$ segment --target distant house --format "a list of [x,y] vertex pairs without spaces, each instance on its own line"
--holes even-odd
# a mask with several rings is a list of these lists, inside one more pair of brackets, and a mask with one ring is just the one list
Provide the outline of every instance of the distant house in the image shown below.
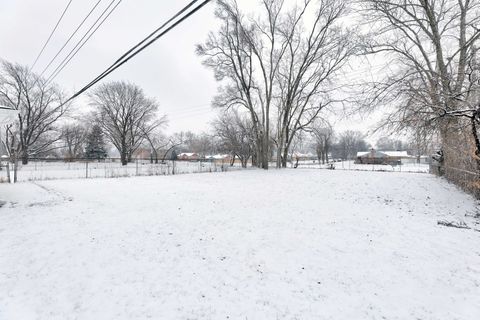
[[133,157],[133,158],[137,158],[144,159],[150,158],[150,157],[152,153],[151,149],[147,148],[139,148],[134,152]]
[[301,161],[310,160],[314,160],[317,158],[314,154],[310,153],[306,153],[294,152],[295,153],[291,154],[291,159],[296,161],[297,160]]
[[195,153],[181,153],[177,155],[177,159],[180,160],[199,160],[199,154]]
[[393,165],[397,165],[402,164],[402,161],[410,160],[413,156],[408,155],[407,151],[378,151],[374,149],[369,150],[371,151],[362,152],[358,152],[355,162],[357,164],[374,164]]

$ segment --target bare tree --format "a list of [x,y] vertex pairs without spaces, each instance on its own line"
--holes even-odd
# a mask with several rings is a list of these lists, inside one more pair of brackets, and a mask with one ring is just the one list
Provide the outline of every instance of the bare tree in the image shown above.
[[240,106],[246,108],[250,117],[256,139],[256,165],[267,170],[270,156],[271,115],[274,98],[274,82],[282,59],[287,48],[287,44],[277,41],[283,1],[271,0],[263,0],[261,9],[262,15],[255,17],[246,17],[239,9],[236,1],[220,0],[216,15],[222,23],[219,31],[215,34],[211,33],[205,43],[197,46],[197,53],[204,58],[204,64],[214,70],[217,80],[226,82],[214,102],[216,106],[227,108]]
[[[336,73],[355,51],[352,32],[347,36],[340,26],[340,19],[345,13],[346,1],[325,0],[318,2],[318,9],[314,10],[311,0],[307,0],[290,10],[285,8],[283,0],[263,0],[258,16],[246,16],[240,11],[236,1],[221,1],[216,13],[222,24],[220,30],[215,34],[211,33],[205,44],[197,46],[197,53],[205,58],[203,63],[213,69],[218,80],[224,81],[224,85],[215,100],[215,105],[223,108],[244,107],[250,116],[256,138],[256,146],[257,166],[267,169],[271,151],[271,136],[276,123],[277,166],[286,165],[286,159],[292,138],[296,133],[304,129],[317,117],[319,112],[333,101],[328,94],[332,90],[330,82]],[[315,10],[313,23],[304,23]],[[307,30],[304,25],[309,25]]]
[[237,112],[234,111],[222,113],[213,123],[214,131],[216,136],[219,138],[221,146],[235,158],[236,157],[240,160],[242,167],[246,168],[249,160],[253,156],[255,145],[255,137],[253,131],[253,127],[249,118],[241,115]]
[[84,126],[77,123],[62,125],[61,132],[61,139],[64,144],[64,157],[66,161],[73,161],[74,159],[83,157],[88,133]]
[[377,140],[376,145],[376,149],[386,151],[390,150],[395,151],[400,151],[404,150],[404,144],[401,140],[395,139],[388,137],[382,137]]
[[155,100],[146,97],[142,89],[134,84],[123,82],[111,82],[98,87],[90,94],[91,104],[96,108],[94,116],[102,128],[107,138],[116,148],[120,154],[122,165],[126,165],[131,159],[133,154],[140,146],[148,134],[155,128],[158,123],[157,112],[158,106]]
[[[166,159],[169,153],[175,153],[175,149],[181,146],[186,142],[185,134],[182,132],[178,133],[176,133],[168,137],[164,137],[159,141],[162,141],[162,144],[157,150],[162,153],[162,161],[163,163]],[[170,158],[174,158],[172,160],[176,159],[176,153],[175,156]]]
[[368,54],[383,54],[389,56],[390,72],[383,78],[371,84],[369,105],[390,105],[396,107],[392,113],[385,120],[384,124],[397,129],[421,127],[432,132],[440,132],[446,163],[458,156],[457,145],[467,138],[473,145],[471,156],[476,159],[476,170],[480,172],[480,141],[478,137],[478,126],[480,119],[480,102],[478,98],[478,65],[475,61],[478,55],[476,47],[480,38],[480,31],[478,27],[480,2],[476,0],[446,0],[442,1],[428,0],[415,1],[411,0],[396,1],[382,0],[362,0],[358,2],[365,11],[364,17],[373,28],[374,33],[366,49]]
[[158,163],[159,158],[158,155],[158,150],[165,146],[165,138],[159,130],[169,122],[165,115],[141,127],[142,129],[142,133],[149,146],[151,149],[150,163],[154,163],[152,162]]
[[340,0],[326,0],[318,2],[313,22],[307,30],[303,25],[304,18],[313,1],[304,1],[301,6],[297,6],[294,10],[288,13],[279,28],[280,41],[286,44],[286,51],[281,62],[277,76],[280,99],[278,104],[277,145],[277,167],[286,166],[286,158],[293,136],[298,132],[309,127],[322,110],[331,104],[333,100],[330,94],[334,90],[332,82],[340,69],[345,65],[350,57],[358,51],[355,33],[344,29],[340,21],[345,16],[347,9],[347,2]]
[[44,154],[60,147],[57,143],[60,139],[60,135],[55,126],[56,122],[66,113],[69,108],[69,104],[65,104],[65,96],[61,90],[54,84],[48,84],[46,80],[31,72],[28,67],[3,61],[2,60],[0,72],[0,104],[4,105],[19,111],[18,117],[14,124],[6,126],[6,142],[8,150],[13,159],[21,158],[23,164],[27,164],[30,156]]
[[331,147],[333,143],[334,132],[331,124],[326,121],[321,121],[317,120],[312,126],[310,130],[314,139],[315,149],[319,162],[324,164],[329,162],[329,152],[331,151]]
[[434,144],[433,142],[434,138],[430,132],[424,130],[420,127],[413,131],[410,138],[408,142],[408,147],[410,154],[414,155],[418,164],[421,160],[421,156],[431,155],[434,151]]
[[358,131],[347,130],[339,134],[338,144],[337,148],[340,154],[340,157],[344,160],[351,160],[355,158],[357,153],[361,151],[366,151],[369,147],[367,143],[364,139],[364,135]]

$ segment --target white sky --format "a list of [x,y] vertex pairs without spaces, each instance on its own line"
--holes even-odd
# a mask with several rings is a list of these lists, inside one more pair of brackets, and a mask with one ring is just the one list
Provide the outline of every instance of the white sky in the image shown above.
[[[202,66],[201,60],[195,53],[195,44],[203,42],[209,31],[216,31],[218,24],[213,15],[215,4],[213,1],[165,36],[110,75],[103,81],[126,80],[137,84],[143,88],[148,96],[155,97],[159,103],[161,112],[167,114],[170,121],[167,133],[190,130],[196,132],[208,130],[208,124],[216,113],[209,105],[216,92],[217,84],[213,77],[213,72]],[[128,49],[158,27],[191,0],[165,0],[161,1],[141,0],[123,0],[116,10],[106,21],[90,40],[55,80],[69,92],[79,89],[94,78]],[[26,65],[31,65],[69,0],[0,0],[0,58]],[[98,0],[74,0],[34,70],[39,73],[47,64],[96,2]],[[352,129],[367,130],[375,122],[359,119],[337,120],[337,130]],[[103,0],[99,7],[68,46],[63,54],[67,54],[79,38],[90,25],[111,0]],[[81,98],[75,101],[78,109],[87,109],[87,99]],[[254,0],[241,0],[242,5],[254,9],[258,2]],[[362,72],[352,70],[353,74],[358,77]],[[62,55],[53,65],[55,66],[63,59]],[[50,74],[53,68],[46,71],[46,75]],[[362,65],[359,70],[365,70],[366,66]]]

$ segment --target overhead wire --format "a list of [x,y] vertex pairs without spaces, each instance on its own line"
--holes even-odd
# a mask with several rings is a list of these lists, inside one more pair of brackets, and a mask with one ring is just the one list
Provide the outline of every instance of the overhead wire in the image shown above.
[[[84,35],[77,43],[62,61],[47,79],[47,84],[52,82],[58,75],[70,62],[96,32],[103,24],[114,11],[123,0],[119,0],[115,5],[108,13],[104,18],[105,13],[110,9],[116,0],[112,0],[108,6],[103,10],[101,14]],[[102,22],[100,20],[103,18]]]
[[30,70],[32,70],[38,61],[40,57],[43,53],[46,47],[50,41],[53,35],[57,29],[62,20],[71,4],[73,0],[69,0],[69,1],[67,5],[63,11],[60,17],[57,21],[47,40],[46,41],[43,46],[32,65],[30,68]]
[[46,66],[40,74],[41,77],[51,65],[64,49],[79,30],[84,24],[101,2],[103,0],[98,0],[96,3],[85,17],[73,32],[66,41],[63,45],[57,52],[55,55]]
[[126,52],[119,58],[101,74],[96,78],[96,79],[106,73],[113,68],[119,63],[133,51],[137,48],[144,44],[148,39],[152,37],[158,32],[187,10],[197,2],[199,1],[197,0],[192,0],[191,2],[179,11],[173,16],[159,27],[142,40]]
[[[127,62],[132,58],[159,39],[192,15],[199,10],[209,2],[212,0],[204,0],[204,1],[184,15],[174,23],[166,29],[152,39],[147,42],[148,38],[152,37],[152,33],[143,40],[138,44],[133,47],[129,50],[120,58],[113,64],[93,80],[69,98],[65,103],[67,103],[77,97],[114,71]],[[199,0],[194,0],[188,5],[177,13],[174,17],[178,17],[181,13],[186,11],[191,5]],[[172,21],[176,18],[173,18],[168,21]]]

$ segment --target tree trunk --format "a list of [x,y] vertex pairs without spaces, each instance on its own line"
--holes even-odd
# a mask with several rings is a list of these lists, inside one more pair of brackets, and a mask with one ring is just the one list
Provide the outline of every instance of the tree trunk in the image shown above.
[[281,168],[282,164],[282,148],[283,150],[282,142],[279,142],[279,144],[277,148],[276,161],[276,168]]
[[255,163],[256,161],[256,165],[258,168],[262,168],[264,159],[263,161],[264,156],[263,151],[263,140],[261,136],[257,138],[256,150],[257,148]]
[[285,168],[287,167],[288,155],[288,149],[286,146],[283,151],[282,163],[282,167]]
[[476,171],[479,172],[480,170],[480,138],[479,140],[477,129],[475,116],[474,115],[471,119],[471,125],[472,135],[474,140],[475,148],[474,155],[475,161],[477,165]]
[[124,166],[128,164],[128,160],[127,153],[125,150],[121,150],[121,162],[122,166]]
[[29,160],[28,150],[26,149],[25,148],[22,152],[22,164],[24,165],[28,164]]
[[282,159],[285,142],[284,141],[284,136],[283,132],[281,132],[279,137],[278,138],[277,156],[276,163],[276,167],[279,168],[283,167],[283,157]]
[[268,170],[269,162],[269,138],[268,134],[265,134],[263,138],[263,151],[262,168],[266,170]]

